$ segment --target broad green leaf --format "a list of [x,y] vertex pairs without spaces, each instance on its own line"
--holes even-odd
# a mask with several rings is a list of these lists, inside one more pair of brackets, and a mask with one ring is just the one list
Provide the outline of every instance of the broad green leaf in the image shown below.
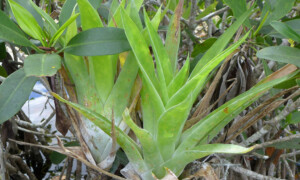
[[[161,16],[162,16],[161,7],[157,10],[157,11],[155,15],[151,21],[152,27],[153,27],[155,31],[157,31],[160,23],[162,19]],[[144,28],[142,31],[142,33],[148,45],[152,44],[150,42],[149,34],[147,30],[147,28]]]
[[58,24],[55,23],[55,22],[50,15],[49,15],[36,5],[33,1],[29,0],[29,1],[31,5],[36,11],[37,12],[42,16],[49,25],[51,29],[50,32],[50,33],[54,33],[52,35],[57,31],[59,27],[58,28]]
[[275,20],[278,20],[287,14],[292,8],[294,4],[295,0],[266,0],[263,8],[261,17],[264,17],[265,15],[268,11],[270,12],[269,15],[266,20],[264,24],[264,25],[268,25],[271,22]]
[[[232,10],[235,17],[238,18],[244,14],[247,10],[247,4],[246,0],[225,0],[225,2]],[[246,20],[245,23],[246,26],[249,27],[250,27],[250,23],[249,20]]]
[[293,64],[299,67],[300,67],[300,59],[299,61],[300,53],[300,49],[286,46],[274,46],[272,47],[267,47],[257,52],[257,57],[264,59],[276,61],[280,62]]
[[246,35],[237,42],[236,43],[232,45],[221,53],[216,56],[205,64],[203,68],[199,71],[197,75],[187,81],[187,83],[174,94],[170,99],[166,107],[170,107],[175,105],[181,102],[188,96],[192,93],[192,96],[193,102],[199,93],[198,89],[196,89],[197,87],[202,86],[205,82],[207,77],[212,70],[229,55],[243,43],[248,36],[250,32],[250,30]]
[[165,104],[168,101],[168,97],[167,86],[169,84],[173,77],[172,69],[170,61],[167,53],[161,40],[159,36],[154,29],[150,22],[150,20],[148,16],[147,15],[146,11],[144,11],[144,16],[147,29],[150,39],[156,62],[156,69],[158,74],[158,78],[160,82],[162,91],[162,98]]
[[44,22],[40,14],[36,11],[34,7],[32,7],[31,2],[33,0],[13,0],[27,10],[35,19],[38,23],[40,27],[43,27],[44,23]]
[[141,71],[142,75],[143,82],[142,99],[142,105],[151,97],[151,101],[147,101],[152,105],[144,108],[143,109],[143,116],[148,116],[149,119],[144,121],[144,128],[149,131],[153,135],[155,131],[156,127],[156,118],[160,116],[160,113],[164,111],[164,105],[159,92],[159,87],[158,80],[155,73],[153,61],[149,51],[149,49],[141,33],[138,29],[135,24],[126,13],[122,8],[121,13],[122,17],[123,25],[126,35]]
[[211,154],[219,153],[226,154],[239,154],[246,153],[252,150],[253,150],[254,147],[246,148],[241,146],[229,144],[205,144],[207,145],[203,145],[197,146],[188,150],[186,150],[175,156],[170,160],[159,166],[159,168],[166,167],[168,168],[178,176],[180,175],[186,165],[191,162],[197,159],[207,156]]
[[[114,127],[117,133],[116,139],[118,144],[122,147],[128,157],[128,158],[132,163],[136,164],[136,167],[135,167],[138,172],[142,172],[146,170],[147,169],[145,163],[144,165],[143,159],[141,155],[141,151],[140,149],[134,141],[124,132],[118,127]],[[107,119],[99,114],[96,113],[88,109],[83,106],[66,100],[54,93],[50,93],[60,101],[70,106],[76,110],[81,114],[92,121],[94,124],[104,131],[107,135],[111,135],[111,122]]]
[[296,111],[297,112],[295,112],[290,113],[289,117],[290,115],[290,120],[285,122],[288,124],[295,124],[300,123],[300,111]]
[[185,84],[189,74],[189,67],[190,63],[189,56],[187,60],[186,60],[184,65],[172,80],[168,86],[168,93],[169,97],[171,97]]
[[143,155],[148,166],[148,168],[155,168],[156,165],[162,163],[163,161],[163,159],[159,151],[158,147],[159,147],[154,140],[152,136],[148,131],[137,126],[133,121],[130,116],[128,108],[124,111],[123,118],[126,123],[132,130],[136,135],[140,142],[143,148]]
[[25,72],[24,74],[24,69],[19,69],[8,77],[5,80],[0,86],[0,124],[4,122],[10,118],[18,112],[26,101],[27,101],[32,90],[34,85],[38,79],[39,78],[33,77],[26,77]]
[[27,77],[28,76],[39,76],[37,77],[46,76],[52,76],[56,74],[57,70],[59,70],[61,67],[61,58],[59,55],[55,54],[33,54],[35,55],[30,55],[25,59],[24,64],[24,71]]
[[158,146],[163,157],[165,161],[169,159],[173,156],[175,149],[176,144],[179,139],[185,122],[188,117],[191,108],[193,104],[191,97],[192,96],[188,96],[183,102],[168,109],[162,114],[158,121],[158,127],[156,139]]
[[77,3],[77,1],[75,0],[66,0],[61,10],[61,12],[59,18],[59,25],[62,26],[71,16],[75,6]]
[[166,50],[171,63],[172,71],[173,69],[173,74],[175,74],[177,70],[177,59],[180,41],[180,32],[181,34],[180,27],[180,18],[182,14],[183,4],[183,0],[180,0],[175,10],[175,14],[172,17],[168,28],[166,40],[165,45]]
[[65,49],[65,52],[76,55],[81,56],[95,56],[108,55],[117,54],[126,51],[130,50],[130,45],[129,45],[125,34],[123,30],[121,29],[109,27],[104,27],[106,28],[95,28],[91,29],[81,32],[71,39]]
[[66,28],[72,23],[74,22],[79,15],[79,13],[73,15],[58,29],[51,39],[49,43],[49,44],[53,46],[63,33]]
[[204,41],[204,42],[200,44],[196,44],[194,47],[193,51],[191,55],[193,57],[195,57],[201,53],[205,53],[217,40],[217,38],[210,38]]
[[41,28],[33,16],[23,7],[12,0],[8,0],[11,7],[13,13],[19,25],[25,33],[36,39],[37,39],[43,43],[43,46],[45,46],[44,37],[45,37],[43,32]]
[[88,0],[77,0],[81,16],[81,20],[82,28],[83,30],[87,30],[93,28],[103,27],[103,24],[100,18],[98,13],[94,7],[90,4]]
[[[270,26],[266,26],[265,28],[261,30],[261,33],[265,34],[272,37],[281,38],[286,38],[283,36],[275,30]],[[298,34],[300,34],[300,19],[292,19],[294,20],[285,21],[284,23],[292,29]]]
[[189,129],[184,132],[181,139],[181,143],[177,149],[175,153],[180,153],[192,148],[198,144],[205,144],[217,135],[220,131],[223,128],[236,116],[240,113],[246,108],[254,102],[267,91],[274,86],[292,78],[297,72],[297,68],[292,65],[285,67],[269,76],[253,87],[249,90],[242,94],[232,99],[211,113],[203,119]]
[[130,96],[131,91],[135,81],[138,71],[138,66],[133,53],[131,51],[128,55],[124,65],[112,90],[105,104],[104,111],[107,112],[107,111],[112,112],[112,108],[114,110],[115,120],[118,124],[117,119],[119,117],[121,117],[124,110],[128,103]]
[[274,29],[284,36],[293,40],[299,43],[300,43],[300,34],[296,32],[290,27],[285,23],[283,23],[278,21],[276,22],[272,22],[271,25]]
[[26,46],[33,46],[33,44],[27,39],[25,35],[18,27],[14,22],[10,20],[8,16],[2,11],[0,11],[0,20],[1,18],[0,25],[0,39],[6,41],[10,42],[17,45]]
[[238,29],[243,23],[250,15],[252,12],[252,8],[250,8],[250,9],[237,19],[237,21],[230,26],[222,36],[218,38],[218,39],[205,54],[200,60],[197,64],[195,68],[193,70],[189,79],[193,78],[204,66],[206,64],[218,54],[223,51],[223,50],[231,39],[232,37]]

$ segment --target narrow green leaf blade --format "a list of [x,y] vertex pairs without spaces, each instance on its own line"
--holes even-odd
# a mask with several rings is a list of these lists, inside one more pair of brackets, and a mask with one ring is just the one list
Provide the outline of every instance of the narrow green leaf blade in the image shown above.
[[252,8],[250,8],[250,9],[238,18],[236,22],[231,25],[222,36],[218,38],[218,39],[205,54],[200,60],[195,67],[192,72],[189,79],[193,78],[204,66],[206,64],[218,54],[223,51],[223,50],[226,46],[232,37],[238,29],[243,23],[250,15],[252,12]]
[[183,102],[168,109],[162,114],[158,121],[158,129],[156,139],[158,146],[163,157],[165,161],[166,161],[172,157],[175,150],[176,143],[179,139],[185,122],[189,114],[191,108],[193,104],[191,96],[188,96]]
[[163,158],[162,158],[157,145],[152,136],[148,131],[137,126],[133,121],[130,116],[129,111],[127,108],[124,112],[123,117],[123,118],[126,123],[133,131],[136,135],[139,140],[140,141],[143,148],[143,155],[148,166],[148,168],[152,169],[156,167],[157,164],[159,164],[163,163]]
[[186,150],[179,154],[175,156],[170,160],[161,165],[160,168],[164,167],[168,168],[178,176],[180,175],[186,165],[194,160],[202,158],[211,154],[217,153],[228,154],[239,154],[246,153],[254,149],[252,148],[254,147],[246,148],[241,146],[229,144],[207,144],[203,145],[197,146],[189,150]]
[[59,70],[61,67],[61,58],[59,55],[55,54],[33,54],[35,55],[30,55],[25,59],[24,64],[24,69],[26,76],[39,76],[37,77],[46,76],[52,76],[56,74],[57,70]]
[[277,21],[273,22],[272,21],[271,25],[274,29],[284,36],[293,40],[299,43],[300,43],[300,34],[299,34],[296,32],[290,27],[285,23]]
[[49,15],[36,5],[33,1],[29,0],[29,1],[31,5],[36,11],[38,13],[42,16],[49,25],[51,29],[50,33],[51,32],[56,32],[58,29],[58,23],[57,25],[53,19],[52,19],[50,15]]
[[70,16],[71,18],[72,13],[77,2],[75,1],[77,0],[66,0],[61,10],[61,12],[59,18],[59,25],[62,26],[69,18]]
[[104,27],[106,28],[95,28],[91,29],[81,32],[71,39],[65,49],[65,52],[75,55],[82,56],[97,56],[117,54],[126,51],[130,50],[130,46],[128,42],[125,34],[123,30],[121,29],[109,27]]
[[18,27],[14,22],[10,20],[8,16],[2,11],[0,11],[0,20],[1,18],[0,25],[0,39],[6,41],[10,42],[17,45],[26,46],[32,46],[32,44],[25,36],[25,35]]
[[[160,90],[157,78],[155,73],[153,61],[149,51],[149,49],[141,33],[138,29],[135,24],[126,13],[123,8],[121,10],[121,15],[125,32],[134,54],[136,58],[138,64],[142,73],[143,84],[142,97],[142,104],[143,104],[146,105],[144,109],[143,107],[143,116],[148,116],[146,117],[150,118],[144,121],[144,125],[145,129],[149,131],[153,135],[156,130],[156,124],[157,119],[160,115],[160,113],[164,111],[164,105],[162,100],[160,96]],[[147,107],[146,103],[146,99],[151,100],[147,102],[152,105]]]
[[257,99],[274,86],[292,78],[297,72],[297,67],[290,65],[276,72],[269,76],[246,92],[234,98],[223,105],[216,110],[211,113],[192,127],[183,133],[180,144],[176,151],[178,153],[185,151],[186,149],[190,149],[198,144],[203,144],[215,137],[223,127],[227,125],[230,121],[247,107],[257,100]]
[[168,93],[169,97],[171,97],[185,84],[189,74],[190,61],[188,56],[188,59],[186,60],[184,65],[172,80],[168,86]]
[[171,64],[173,72],[173,74],[175,74],[177,70],[177,57],[179,48],[180,38],[180,18],[182,14],[183,4],[184,0],[180,0],[175,10],[175,14],[173,15],[168,28],[166,40],[165,45],[168,55],[168,56],[170,59]]
[[0,124],[7,120],[17,113],[28,99],[34,85],[38,79],[39,78],[33,77],[26,77],[25,72],[24,74],[24,69],[19,69],[8,77],[0,86]]
[[172,69],[170,61],[167,53],[160,38],[152,26],[149,18],[146,13],[146,11],[144,11],[145,22],[146,24],[151,43],[153,51],[155,56],[157,68],[158,77],[161,85],[162,93],[164,102],[166,103],[168,99],[167,86],[172,79],[173,77]]
[[132,52],[129,52],[129,53],[122,69],[115,84],[114,85],[112,90],[105,104],[104,111],[109,113],[112,112],[112,108],[114,110],[115,120],[118,124],[117,119],[119,117],[121,117],[124,110],[128,103],[130,96],[131,91],[137,76],[138,70],[138,65]]
[[92,6],[88,0],[77,0],[81,16],[81,20],[82,28],[83,30],[87,30],[92,28],[103,27],[103,24],[100,18],[98,13],[94,7]]
[[49,44],[53,46],[63,33],[66,28],[72,23],[74,22],[79,15],[79,13],[73,15],[60,27],[52,37]]
[[[148,168],[146,168],[141,155],[141,151],[140,149],[134,141],[118,127],[114,127],[117,133],[116,139],[118,144],[122,147],[131,162],[137,164],[136,169],[137,171],[141,172]],[[66,100],[54,93],[50,93],[60,101],[70,106],[76,110],[81,114],[92,121],[94,124],[104,131],[107,135],[111,135],[111,122],[107,119],[99,114],[96,113],[80,105]]]
[[12,0],[10,0],[8,1],[11,7],[13,13],[19,25],[25,33],[26,33],[32,37],[39,40],[43,43],[44,42],[43,37],[43,32],[41,28],[35,19],[25,8],[21,6],[17,3]]
[[174,94],[170,99],[166,107],[170,107],[175,105],[181,102],[188,96],[192,93],[192,96],[193,102],[197,96],[198,95],[201,88],[198,87],[202,87],[205,82],[207,77],[212,70],[229,55],[237,48],[243,43],[248,36],[250,32],[250,30],[246,35],[237,42],[229,47],[225,50],[206,63],[203,68],[199,71],[197,73],[193,78],[189,79],[187,83]]
[[277,61],[280,62],[293,64],[299,67],[300,67],[300,49],[286,46],[275,46],[271,47],[267,47],[257,52],[257,57],[269,60]]

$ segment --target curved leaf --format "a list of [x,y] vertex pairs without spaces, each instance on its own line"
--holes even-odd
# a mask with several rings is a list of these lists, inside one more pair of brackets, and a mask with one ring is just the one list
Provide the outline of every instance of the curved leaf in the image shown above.
[[179,154],[175,156],[170,160],[159,166],[160,168],[165,167],[166,167],[173,171],[178,177],[186,165],[194,160],[216,153],[235,154],[248,153],[246,152],[252,151],[254,147],[246,148],[241,146],[229,144],[205,144],[207,145],[203,145],[197,146],[189,150],[186,150]]
[[66,48],[65,47],[65,52],[75,55],[82,56],[95,56],[108,55],[117,54],[126,51],[130,50],[130,46],[128,42],[125,34],[123,30],[121,29],[110,27],[105,27],[103,28],[95,28],[84,31],[78,34],[70,40]]
[[[8,0],[11,7],[13,13],[19,25],[25,33],[26,33],[32,37],[39,40],[43,43],[44,43],[43,36],[44,38],[44,34],[41,28],[33,16],[23,7],[17,3],[12,0]],[[43,44],[44,46],[46,45],[44,44]]]
[[7,120],[17,113],[28,99],[34,85],[38,79],[39,78],[33,77],[26,77],[24,71],[24,69],[19,69],[8,77],[0,86],[0,124]]
[[[223,105],[211,113],[203,119],[189,129],[183,133],[180,146],[177,149],[175,153],[180,153],[186,150],[192,148],[198,144],[203,144],[215,137],[220,131],[223,127],[227,125],[230,121],[247,107],[257,100],[257,99],[274,86],[292,78],[297,72],[297,67],[293,65],[288,65],[269,76],[246,92],[234,98]],[[209,137],[209,139],[206,138]]]
[[59,55],[55,54],[33,54],[35,55],[30,55],[25,59],[24,64],[24,69],[26,76],[53,76],[61,67],[61,58]]
[[14,22],[10,20],[8,16],[2,11],[0,11],[0,20],[1,18],[0,25],[0,39],[4,40],[5,41],[11,42],[11,43],[23,46],[33,46],[33,44],[27,39],[25,35],[18,27]]
[[300,49],[286,46],[275,46],[273,47],[268,47],[261,50],[256,53],[257,57],[269,60],[271,60],[280,62],[293,64],[299,67],[300,67]]
[[[146,170],[147,169],[145,163],[144,165],[143,159],[140,152],[141,150],[133,140],[118,127],[114,127],[117,133],[116,139],[118,143],[123,149],[131,162],[137,164],[136,169],[138,172],[142,172]],[[101,129],[108,135],[112,134],[111,133],[111,122],[107,119],[99,114],[96,113],[88,109],[83,106],[66,100],[54,93],[50,93],[60,101],[67,104],[76,110],[91,121],[92,122]]]
[[300,34],[299,34],[296,32],[290,27],[285,23],[281,22],[272,22],[271,25],[274,29],[284,36],[293,40],[299,43],[300,43]]

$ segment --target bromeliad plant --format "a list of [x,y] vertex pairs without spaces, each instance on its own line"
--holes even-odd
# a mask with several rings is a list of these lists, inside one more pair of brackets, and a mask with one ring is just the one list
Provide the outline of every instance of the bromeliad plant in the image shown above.
[[[226,103],[214,111],[187,130],[183,131],[184,124],[185,124],[194,102],[206,83],[208,75],[228,56],[233,53],[245,40],[250,32],[248,32],[238,41],[225,49],[226,46],[236,31],[248,17],[251,13],[252,9],[244,13],[213,45],[205,54],[193,70],[189,75],[189,59],[187,59],[184,66],[178,71],[177,57],[180,35],[180,13],[183,3],[181,0],[176,8],[176,12],[170,24],[165,45],[161,41],[160,37],[151,23],[147,14],[144,10],[144,20],[148,36],[144,36],[144,31],[139,27],[140,22],[133,20],[128,12],[121,8],[121,14],[122,24],[133,54],[140,69],[140,75],[142,79],[142,84],[141,99],[143,127],[138,127],[131,118],[128,110],[126,109],[123,114],[123,119],[135,134],[140,142],[140,145],[132,140],[126,133],[119,128],[115,128],[116,134],[116,140],[125,152],[130,162],[127,169],[134,170],[143,180],[154,179],[154,175],[159,178],[164,177],[167,168],[179,176],[186,165],[196,159],[215,153],[245,153],[251,151],[254,147],[246,148],[237,145],[219,144],[206,144],[219,133],[222,128],[247,107],[257,100],[262,94],[276,85],[292,78],[296,73],[297,69],[294,65],[289,65],[269,76],[251,89]],[[105,117],[78,104],[66,100],[55,94],[52,94],[59,100],[68,104],[89,119],[107,134],[111,133],[112,126],[110,121]],[[149,41],[152,48],[155,59],[155,65],[153,60],[147,42]]]
[[[46,13],[34,4],[31,0],[27,0],[32,11],[30,11],[13,0],[8,0],[9,4],[13,14],[18,24],[23,31],[33,39],[38,40],[38,45],[34,44],[4,12],[0,11],[0,39],[16,45],[27,47],[37,52],[35,54],[31,54],[24,60],[24,68],[22,68],[8,77],[0,87],[1,92],[0,99],[0,123],[6,121],[19,111],[27,99],[35,83],[39,79],[36,77],[52,76],[58,73],[64,80],[66,85],[61,89],[67,89],[67,93],[71,100],[76,102],[92,111],[101,114],[109,120],[113,119],[116,125],[125,131],[127,126],[122,120],[122,114],[126,106],[131,103],[130,98],[132,90],[138,71],[138,66],[132,53],[127,54],[127,60],[119,73],[118,66],[119,53],[130,49],[126,36],[123,30],[116,27],[122,27],[122,23],[120,13],[122,8],[131,13],[131,17],[135,18],[139,17],[138,13],[143,1],[139,0],[129,2],[125,8],[125,0],[119,4],[117,0],[114,1],[114,5],[111,9],[112,16],[107,20],[107,27],[105,27],[97,12],[96,7],[102,3],[98,0],[67,0],[62,9],[58,24]],[[73,124],[81,144],[85,144],[89,149],[83,148],[86,156],[91,163],[96,164],[105,169],[109,168],[113,162],[114,154],[110,152],[115,152],[119,147],[113,147],[112,139],[87,118],[83,116],[79,117],[70,111],[64,113],[69,117],[69,121],[73,119]],[[152,21],[156,31],[161,18],[161,13],[160,9]],[[44,19],[43,23],[38,23],[37,19]],[[77,33],[80,26],[83,32]],[[74,83],[75,88],[73,89],[70,83]],[[68,96],[61,91],[60,95]],[[80,13],[80,21],[76,21]],[[67,134],[64,129],[62,134]],[[69,74],[71,81],[66,75]],[[68,130],[69,127],[62,128]]]

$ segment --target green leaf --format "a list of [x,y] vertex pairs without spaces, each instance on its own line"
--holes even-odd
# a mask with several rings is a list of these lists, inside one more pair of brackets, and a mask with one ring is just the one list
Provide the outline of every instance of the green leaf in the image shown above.
[[187,60],[186,60],[184,65],[172,80],[168,86],[168,93],[169,97],[171,97],[185,84],[189,74],[189,67],[190,63],[189,56]]
[[204,66],[206,64],[218,54],[223,51],[223,50],[231,39],[232,37],[238,29],[243,23],[250,15],[252,12],[252,8],[250,8],[250,9],[237,19],[237,21],[228,28],[224,34],[220,37],[218,39],[210,48],[200,60],[197,64],[195,68],[193,70],[189,78],[190,79],[194,77]]
[[8,77],[0,86],[0,124],[7,120],[17,113],[28,99],[32,89],[38,78],[34,77],[26,77],[25,72],[24,74],[24,69],[19,69]]
[[250,32],[250,30],[246,35],[237,42],[229,47],[225,50],[216,56],[203,66],[199,72],[197,72],[197,75],[187,81],[187,83],[176,92],[170,99],[166,107],[170,107],[175,105],[183,101],[187,97],[191,94],[192,94],[192,96],[193,102],[199,93],[198,88],[196,91],[195,89],[202,86],[206,81],[206,79],[210,72],[221,62],[237,48],[243,43],[248,36]]
[[[158,80],[155,73],[153,61],[149,51],[148,45],[147,45],[143,36],[135,24],[126,13],[123,8],[121,11],[121,15],[125,32],[134,54],[136,58],[138,64],[142,73],[143,84],[142,97],[142,104],[146,103],[146,99],[151,98],[149,104],[153,105],[148,108],[143,108],[143,115],[153,117],[153,112],[149,109],[156,108],[154,113],[156,117],[160,117],[160,112],[164,112],[164,105],[159,92],[159,85]],[[150,133],[154,134],[156,126],[155,127],[156,121],[152,121],[149,119],[144,122],[144,128],[150,132]]]
[[59,70],[61,67],[61,58],[59,55],[55,54],[33,54],[35,55],[30,55],[25,59],[24,64],[24,69],[26,76],[39,76],[37,77],[46,76],[52,76],[56,74],[57,70]]
[[31,4],[31,1],[33,0],[13,0],[27,10],[35,19],[38,23],[40,27],[43,27],[44,23],[44,22],[41,16],[35,9]]
[[124,111],[123,118],[126,123],[132,130],[136,135],[139,140],[140,141],[143,148],[143,153],[146,163],[147,161],[148,168],[155,168],[156,165],[162,163],[163,161],[163,159],[159,151],[158,147],[159,147],[154,140],[152,136],[148,131],[137,126],[133,121],[130,116],[128,109],[127,109]]
[[183,0],[180,0],[175,10],[175,14],[171,18],[167,33],[165,45],[166,50],[170,59],[171,64],[173,72],[173,74],[175,74],[177,70],[177,59],[180,41],[180,32],[181,34],[180,27],[180,18],[182,14],[183,4]]
[[123,30],[121,29],[109,27],[106,27],[102,28],[95,28],[91,29],[81,32],[71,39],[65,49],[65,52],[76,55],[81,56],[95,56],[108,55],[117,54],[126,51],[130,50],[130,45],[129,45],[125,34]]
[[58,26],[55,22],[50,15],[49,15],[36,5],[33,1],[29,0],[29,1],[31,5],[36,11],[37,12],[43,17],[50,27],[51,28],[50,32],[53,33],[54,33],[58,30]]
[[[235,17],[238,18],[244,14],[247,10],[247,4],[246,0],[225,0],[225,2],[232,10]],[[247,20],[246,19],[245,24],[248,27],[250,27],[250,22],[251,21]]]
[[1,18],[0,25],[0,39],[10,42],[17,45],[26,46],[33,46],[31,42],[25,37],[25,35],[18,27],[14,22],[10,20],[8,16],[2,11],[0,11],[0,20]]
[[300,43],[300,34],[299,34],[296,32],[290,27],[285,23],[283,23],[278,21],[276,22],[272,22],[271,25],[274,29],[284,36],[293,40],[299,43]]
[[175,153],[179,153],[183,152],[187,149],[190,149],[198,144],[205,144],[213,138],[219,133],[221,129],[225,127],[230,121],[247,107],[257,100],[257,99],[274,86],[292,78],[297,72],[295,67],[291,68],[287,67],[276,72],[269,76],[246,92],[234,98],[223,105],[211,113],[203,119],[189,129],[184,132],[181,139],[181,143],[177,149]]
[[299,67],[300,67],[300,59],[299,61],[300,53],[300,49],[290,47],[286,46],[274,46],[272,47],[268,47],[261,50],[256,53],[257,57],[264,59],[276,61],[280,62],[293,64]]
[[[147,168],[140,153],[141,151],[140,149],[134,141],[118,127],[115,127],[116,132],[117,134],[116,138],[117,142],[122,148],[125,152],[128,157],[128,159],[133,163],[137,165],[135,167],[138,172],[142,172],[146,170]],[[111,133],[111,122],[107,119],[99,114],[96,113],[83,106],[66,100],[54,93],[50,93],[60,101],[70,106],[76,110],[81,114],[87,118],[106,133],[108,135],[112,134]]]
[[103,27],[103,24],[100,18],[98,13],[94,7],[92,6],[88,0],[77,0],[81,16],[81,20],[82,28],[83,30],[87,30],[93,28]]
[[58,29],[51,39],[49,43],[51,46],[55,45],[56,41],[57,41],[64,31],[70,24],[74,22],[79,15],[79,13],[73,15]]
[[[275,30],[270,26],[266,26],[265,28],[261,30],[261,33],[265,34],[272,37],[281,38],[286,38],[283,36]],[[284,24],[285,24],[295,31],[298,34],[300,34],[300,19],[292,19],[294,20],[285,21]]]
[[158,78],[161,85],[162,93],[162,97],[165,104],[168,100],[168,98],[167,85],[169,84],[173,77],[172,69],[170,61],[167,53],[159,36],[155,31],[153,27],[150,22],[150,20],[146,13],[146,11],[144,11],[144,15],[145,21],[150,39],[155,58],[156,62],[156,69],[158,74]]
[[178,154],[175,156],[170,160],[159,166],[159,168],[166,167],[168,168],[178,176],[179,176],[186,165],[191,162],[195,160],[215,153],[230,154],[239,154],[246,153],[254,149],[252,148],[254,147],[246,148],[241,146],[229,144],[205,144],[207,145],[203,145],[197,146],[188,150],[183,151],[182,153]]
[[168,109],[162,114],[158,121],[158,127],[156,139],[157,143],[161,153],[165,161],[169,159],[173,156],[175,149],[176,144],[179,139],[185,122],[188,117],[191,108],[193,104],[191,96],[188,96],[183,102]]
[[62,26],[71,16],[75,6],[77,4],[76,0],[66,0],[61,10],[61,12],[59,18],[59,25]]
[[193,51],[191,55],[193,57],[195,57],[201,53],[205,53],[217,40],[217,38],[210,38],[204,41],[204,42],[200,44],[196,44]]
[[269,11],[270,13],[266,20],[264,24],[264,26],[269,24],[271,22],[275,20],[278,20],[287,14],[292,8],[294,4],[295,0],[266,0],[263,8],[261,17],[264,17],[267,12]]
[[114,110],[115,120],[118,124],[119,123],[117,119],[119,117],[121,117],[125,108],[128,104],[132,87],[133,86],[139,69],[133,53],[131,52],[130,51],[125,62],[124,66],[123,66],[121,71],[115,84],[114,85],[112,90],[105,104],[104,111],[107,112],[112,112],[112,108]]
[[41,28],[33,16],[23,7],[12,0],[8,0],[11,7],[13,13],[19,25],[25,33],[36,39],[37,39],[42,42],[45,47],[46,45],[44,41],[44,34]]

